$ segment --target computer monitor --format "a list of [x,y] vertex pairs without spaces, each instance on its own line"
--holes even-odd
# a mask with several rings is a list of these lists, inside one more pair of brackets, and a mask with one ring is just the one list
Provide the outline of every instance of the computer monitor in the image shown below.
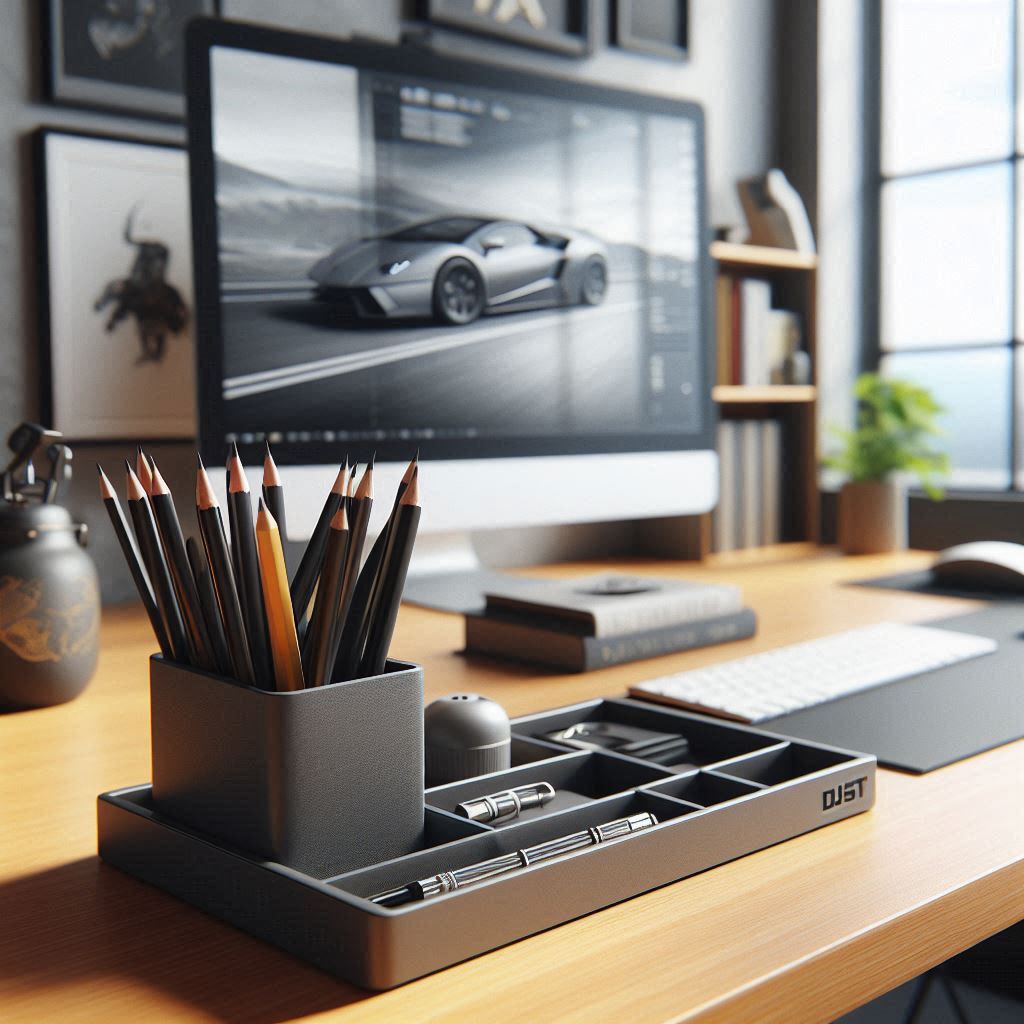
[[198,340],[200,447],[206,459],[220,462],[227,442],[237,441],[247,464],[261,463],[264,439],[270,440],[289,492],[289,533],[307,537],[338,465],[347,455],[363,463],[376,451],[382,516],[399,475],[418,448],[422,462],[423,533],[706,512],[718,497],[711,382],[713,358],[702,111],[691,103],[560,80],[439,56],[422,48],[346,43],[222,21],[199,21],[189,31],[188,111]]

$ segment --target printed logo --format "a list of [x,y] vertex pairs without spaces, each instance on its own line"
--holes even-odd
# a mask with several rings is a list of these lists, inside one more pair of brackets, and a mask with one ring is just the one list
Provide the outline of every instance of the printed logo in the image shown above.
[[841,805],[863,797],[866,780],[866,776],[836,786],[822,792],[822,810],[827,811]]

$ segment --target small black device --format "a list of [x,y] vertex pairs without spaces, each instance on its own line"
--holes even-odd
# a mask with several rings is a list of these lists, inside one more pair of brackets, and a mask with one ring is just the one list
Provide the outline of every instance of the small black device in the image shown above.
[[543,739],[582,750],[605,750],[640,758],[659,764],[672,764],[685,761],[691,748],[687,738],[676,734],[662,733],[631,725],[601,721],[584,721],[560,730],[544,734]]

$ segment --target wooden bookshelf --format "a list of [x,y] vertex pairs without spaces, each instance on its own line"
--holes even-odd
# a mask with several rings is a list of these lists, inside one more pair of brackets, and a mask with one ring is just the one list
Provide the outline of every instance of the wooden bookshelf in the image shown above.
[[[781,538],[785,542],[817,542],[819,531],[819,497],[817,485],[817,399],[816,298],[817,256],[781,249],[716,241],[710,245],[710,253],[716,262],[718,274],[740,279],[755,278],[769,282],[773,308],[791,310],[800,316],[804,329],[803,348],[810,355],[812,379],[809,385],[748,385],[716,384],[712,397],[718,405],[721,419],[729,421],[774,420],[780,424],[782,441],[781,491],[782,495]],[[712,550],[712,522],[709,514],[694,533],[699,539],[696,552],[702,557]]]

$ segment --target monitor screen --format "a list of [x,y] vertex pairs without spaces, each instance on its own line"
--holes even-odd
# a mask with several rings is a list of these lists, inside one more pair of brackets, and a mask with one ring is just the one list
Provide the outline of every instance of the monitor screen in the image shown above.
[[226,440],[255,445],[267,438],[293,462],[339,461],[348,449],[401,457],[418,445],[430,457],[449,458],[711,448],[710,365],[701,113],[694,105],[486,68],[414,51],[318,42],[314,53],[298,37],[255,31],[247,45],[208,39],[190,103],[200,356],[201,436],[217,454]]

